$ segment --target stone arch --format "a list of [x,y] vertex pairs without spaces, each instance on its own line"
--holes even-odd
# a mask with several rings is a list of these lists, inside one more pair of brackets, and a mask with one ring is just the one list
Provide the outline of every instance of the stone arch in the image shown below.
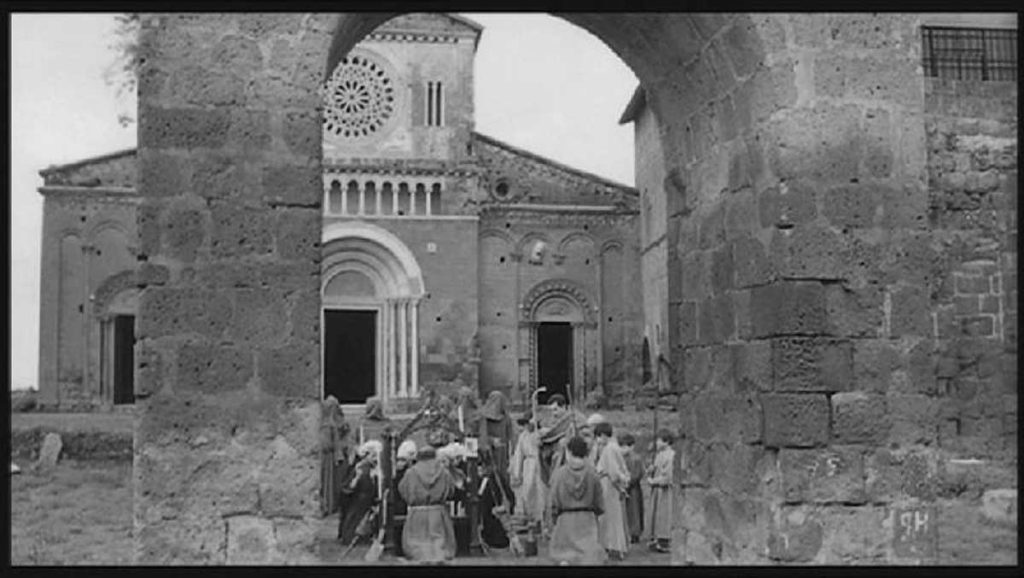
[[[124,304],[124,292],[137,289],[137,277],[134,270],[124,270],[106,278],[99,286],[93,294],[93,310],[97,316],[103,317],[113,312],[110,308],[116,304]],[[124,307],[116,307],[118,313],[127,313]],[[132,310],[137,312],[137,307]]]
[[329,223],[323,230],[324,263],[321,289],[326,288],[326,283],[338,272],[352,268],[371,273],[377,287],[379,296],[392,298],[405,297],[423,297],[425,290],[422,273],[415,257],[405,244],[393,234],[378,226],[363,222]]
[[129,233],[127,229],[123,223],[117,220],[110,219],[106,219],[88,225],[85,232],[85,238],[90,240],[90,242],[95,239],[96,235],[106,230],[110,229],[127,236]]
[[601,245],[600,249],[600,253],[603,254],[610,251],[616,250],[623,251],[624,249],[624,245],[621,240],[617,239],[611,239],[606,241]]
[[559,253],[565,253],[570,244],[576,241],[580,241],[593,247],[596,245],[592,236],[586,232],[575,231],[567,234],[563,237],[558,246]]
[[572,304],[578,307],[581,318],[577,321],[590,325],[596,324],[595,315],[595,308],[592,301],[583,287],[574,281],[567,279],[550,279],[538,283],[528,291],[520,306],[524,320],[528,322],[538,321],[538,316],[543,312],[542,307],[552,300],[562,303]]
[[554,246],[550,237],[546,233],[540,232],[531,232],[524,235],[515,246],[517,254],[525,254],[530,249],[530,244],[536,241],[542,241],[547,245],[549,252]]
[[507,243],[510,247],[515,245],[513,237],[509,234],[499,229],[490,228],[482,230],[479,234],[479,238],[482,240],[488,238],[497,238],[502,240]]

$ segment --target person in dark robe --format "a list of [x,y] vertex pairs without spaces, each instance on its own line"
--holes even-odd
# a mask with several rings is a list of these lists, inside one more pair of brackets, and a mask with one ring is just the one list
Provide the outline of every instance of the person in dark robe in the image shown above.
[[630,477],[626,497],[626,521],[627,531],[630,538],[630,543],[635,544],[639,542],[644,529],[644,509],[643,494],[641,483],[644,473],[644,466],[641,456],[637,454],[635,447],[635,437],[629,433],[624,433],[618,438]]
[[481,418],[479,428],[479,451],[482,459],[492,465],[495,473],[503,476],[502,482],[508,487],[508,481],[505,477],[509,467],[509,454],[513,437],[513,423],[509,412],[507,399],[501,391],[491,391],[481,412]]
[[321,404],[320,446],[321,466],[321,515],[326,516],[337,512],[341,490],[350,466],[349,444],[348,440],[349,426],[345,422],[342,410],[338,400],[330,394]]
[[649,469],[646,480],[651,487],[651,495],[648,516],[650,536],[649,550],[661,553],[670,553],[671,530],[673,506],[673,482],[675,453],[672,447],[674,438],[671,432],[665,428],[657,433],[656,442],[656,453],[653,465]]
[[503,479],[498,478],[493,466],[488,463],[481,463],[480,468],[480,487],[478,491],[480,499],[481,525],[481,537],[487,545],[493,548],[509,548],[509,538],[503,524],[495,512],[495,508],[503,508],[505,513],[510,516],[514,509],[515,502],[510,490]]
[[378,495],[377,481],[373,475],[380,450],[380,442],[375,440],[365,443],[358,450],[359,461],[353,468],[341,491],[338,537],[342,545],[349,545],[357,536],[365,538],[366,525],[364,518],[377,501]]
[[407,515],[402,534],[402,549],[405,556],[410,560],[428,563],[442,563],[453,558],[456,552],[456,541],[454,528],[446,502],[455,493],[456,483],[448,468],[437,459],[436,450],[429,446],[418,450],[416,463],[407,470],[399,484],[399,492],[407,504]]
[[552,473],[549,508],[556,522],[549,546],[549,557],[561,565],[578,564],[602,564],[607,560],[607,554],[599,539],[598,530],[598,518],[604,511],[604,500],[598,476],[588,459],[589,448],[584,440],[577,436],[568,440],[566,462]]

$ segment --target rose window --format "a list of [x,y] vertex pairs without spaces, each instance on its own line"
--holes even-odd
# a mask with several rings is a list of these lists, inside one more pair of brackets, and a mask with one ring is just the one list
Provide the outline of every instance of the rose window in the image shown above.
[[343,59],[328,81],[326,88],[325,126],[328,131],[344,138],[357,139],[373,136],[381,132],[387,123],[395,114],[396,104],[394,84],[382,66],[363,56],[350,56]]

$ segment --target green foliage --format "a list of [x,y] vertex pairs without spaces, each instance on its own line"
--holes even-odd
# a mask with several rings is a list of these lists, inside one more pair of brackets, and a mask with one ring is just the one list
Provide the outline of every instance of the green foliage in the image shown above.
[[[113,42],[110,47],[114,54],[114,58],[104,72],[104,81],[116,90],[116,94],[120,99],[137,91],[140,62],[139,33],[141,26],[140,13],[124,13],[115,15],[116,25],[113,36]],[[135,122],[134,115],[122,112],[118,117],[118,121],[123,127]]]

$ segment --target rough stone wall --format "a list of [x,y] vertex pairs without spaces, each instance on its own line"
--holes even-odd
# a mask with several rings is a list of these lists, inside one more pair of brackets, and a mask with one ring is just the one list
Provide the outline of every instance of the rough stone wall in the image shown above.
[[[102,316],[107,312],[105,306],[114,296],[109,293],[133,288],[131,284],[118,283],[119,278],[132,275],[136,262],[134,254],[136,233],[135,218],[137,200],[132,194],[77,186],[71,189],[45,191],[41,256],[40,350],[39,383],[42,406],[63,411],[87,411],[111,402],[101,395],[99,362],[100,348],[99,330]],[[72,182],[98,184],[96,174],[109,177],[115,182],[124,183],[124,173],[134,173],[129,168],[104,169],[105,163],[97,168],[85,167],[79,171],[68,170],[59,175],[46,175],[46,185],[62,185]]]
[[296,14],[143,14],[142,19],[139,118],[140,235],[142,269],[162,272],[149,278],[140,297],[136,353],[137,420],[135,434],[135,562],[142,564],[302,563],[312,561],[318,506],[319,277],[322,181],[319,83],[323,80],[334,17]]

